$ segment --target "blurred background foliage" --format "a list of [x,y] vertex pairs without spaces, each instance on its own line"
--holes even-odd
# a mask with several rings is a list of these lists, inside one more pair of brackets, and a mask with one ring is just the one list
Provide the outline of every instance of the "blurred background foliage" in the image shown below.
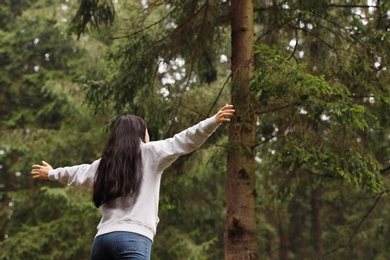
[[[31,0],[5,0],[0,3],[0,226],[0,259],[88,259],[100,213],[92,205],[89,190],[63,187],[57,183],[33,180],[29,174],[32,165],[45,160],[55,167],[92,162],[99,157],[111,124],[117,116],[129,112],[145,118],[152,140],[168,137],[216,112],[219,107],[230,102],[230,51],[229,0],[187,1]],[[390,85],[389,64],[390,2],[353,0],[345,1],[275,1],[255,0],[255,68],[251,90],[257,115],[257,184],[259,245],[262,259],[389,259],[390,250],[386,243],[390,237],[388,190],[390,159],[388,142],[390,132],[389,93]],[[225,190],[226,154],[227,147],[226,126],[222,126],[200,150],[179,160],[163,174],[160,202],[160,223],[153,247],[152,259],[223,259],[224,251]]]

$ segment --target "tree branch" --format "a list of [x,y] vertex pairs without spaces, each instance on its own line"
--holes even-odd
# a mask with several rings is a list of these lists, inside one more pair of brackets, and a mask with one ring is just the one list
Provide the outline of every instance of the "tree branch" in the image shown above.
[[229,80],[232,76],[232,74],[230,74],[225,81],[215,100],[214,101],[207,114],[207,117],[209,117],[213,108],[214,108],[218,100],[221,95],[224,88]]
[[156,25],[160,23],[169,17],[176,8],[172,9],[167,15],[163,17],[159,20],[149,25],[134,32],[130,34],[121,36],[113,37],[111,38],[115,40],[116,39],[128,38],[136,35],[151,28]]

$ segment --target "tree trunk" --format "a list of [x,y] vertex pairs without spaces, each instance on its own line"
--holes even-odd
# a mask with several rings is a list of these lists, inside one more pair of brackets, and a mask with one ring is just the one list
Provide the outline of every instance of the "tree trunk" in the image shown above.
[[316,189],[312,189],[314,190],[311,190],[311,200],[312,222],[312,230],[313,246],[315,255],[318,257],[322,256],[323,252],[323,250],[321,240],[321,236],[322,232],[321,227],[321,206],[320,202],[321,194],[320,190]]
[[278,224],[279,242],[280,240],[279,247],[279,259],[282,260],[287,260],[288,258],[288,232],[287,234],[285,219],[284,214],[282,209],[277,208],[276,212],[277,214]]
[[[266,243],[265,246],[265,250],[266,256],[263,258],[268,259],[275,259],[275,254],[276,256],[275,249],[276,246],[275,243],[276,238],[271,230],[267,230],[265,236],[264,234]],[[264,212],[266,223],[270,224],[272,226],[276,226],[277,222],[275,217],[275,213],[276,207],[270,206],[268,210]]]
[[255,115],[251,108],[251,99],[249,91],[251,74],[253,70],[253,4],[252,0],[231,0],[231,7],[232,51],[232,103],[236,110],[236,115],[233,119],[229,127],[229,142],[231,146],[228,153],[226,192],[227,206],[225,233],[225,259],[229,260],[232,259],[259,259],[259,250],[258,233],[256,221],[256,200],[255,177],[255,142],[256,120]]

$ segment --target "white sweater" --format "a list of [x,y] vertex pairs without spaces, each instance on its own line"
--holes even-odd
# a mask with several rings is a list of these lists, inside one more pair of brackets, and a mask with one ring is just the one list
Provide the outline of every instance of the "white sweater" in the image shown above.
[[[214,116],[203,121],[167,139],[158,141],[153,141],[146,143],[141,142],[143,173],[143,179],[138,197],[135,199],[129,196],[125,197],[120,197],[108,203],[101,205],[100,209],[102,216],[96,236],[115,231],[125,231],[137,233],[145,236],[153,240],[156,233],[156,228],[159,221],[158,214],[159,193],[161,177],[162,172],[176,160],[180,156],[192,152],[201,146],[208,137],[217,129],[218,125]],[[69,186],[81,186],[93,188],[94,177],[100,161],[99,159],[90,164],[85,164],[74,166],[54,169],[49,172],[49,179],[58,181]]]

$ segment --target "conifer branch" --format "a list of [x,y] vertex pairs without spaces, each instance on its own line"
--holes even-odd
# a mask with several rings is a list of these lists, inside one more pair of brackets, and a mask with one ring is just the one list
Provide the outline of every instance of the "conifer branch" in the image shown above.
[[129,38],[145,31],[159,24],[169,17],[170,17],[172,13],[176,8],[173,9],[173,10],[169,12],[166,16],[163,17],[159,20],[147,26],[136,31],[131,33],[131,34],[120,36],[113,37],[111,38],[115,40],[118,39]]

